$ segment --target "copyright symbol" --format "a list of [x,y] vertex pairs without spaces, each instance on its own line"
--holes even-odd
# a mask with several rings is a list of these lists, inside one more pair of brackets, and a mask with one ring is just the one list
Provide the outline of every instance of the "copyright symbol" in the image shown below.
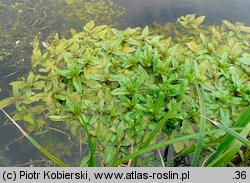
[[3,179],[4,181],[11,180],[15,181],[16,177],[16,173],[13,171],[14,172],[10,172],[4,171],[3,174]]

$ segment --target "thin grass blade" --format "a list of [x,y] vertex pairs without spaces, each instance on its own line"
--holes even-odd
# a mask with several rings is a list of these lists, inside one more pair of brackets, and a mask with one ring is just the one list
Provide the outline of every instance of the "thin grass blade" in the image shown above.
[[[169,140],[147,147],[144,148],[131,154],[124,157],[116,161],[112,164],[112,166],[116,166],[120,165],[120,164],[125,162],[138,156],[154,150],[160,148],[179,142],[184,141],[189,139],[198,138],[201,136],[209,135],[223,131],[222,129],[217,129],[208,131],[205,132],[201,132],[196,134],[188,135],[184,136]],[[233,130],[239,130],[237,128]]]
[[6,110],[1,109],[2,111],[13,123],[21,132],[36,148],[51,160],[57,165],[61,167],[67,167],[67,165],[57,158],[51,154],[45,149],[34,139],[28,134],[13,120],[5,111]]
[[[200,158],[200,156],[202,149],[203,144],[204,136],[200,136],[198,139],[198,141],[195,149],[194,156],[192,160],[192,167],[196,167],[198,164],[198,162]],[[201,113],[202,116],[205,116],[205,107],[203,97],[200,89],[196,81],[195,82],[195,86],[198,94],[199,102]],[[206,128],[206,119],[202,117],[200,117],[200,125],[199,129],[200,132],[204,132]]]
[[218,127],[222,129],[232,136],[236,138],[241,142],[248,148],[250,149],[250,141],[248,140],[243,136],[229,128],[223,125],[218,122],[207,118],[203,116],[203,117],[211,122]]

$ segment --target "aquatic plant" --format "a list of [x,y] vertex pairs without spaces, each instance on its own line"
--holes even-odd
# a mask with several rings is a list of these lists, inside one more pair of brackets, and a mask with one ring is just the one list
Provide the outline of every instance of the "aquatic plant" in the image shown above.
[[[202,149],[210,150],[218,147],[222,138],[228,133],[219,150],[225,149],[225,142],[237,143],[237,147],[231,152],[230,157],[225,164],[221,163],[217,166],[224,166],[228,164],[239,150],[242,143],[249,148],[249,142],[245,139],[249,132],[249,120],[236,122],[242,112],[246,110],[250,102],[250,68],[249,61],[250,55],[249,48],[250,28],[241,23],[234,25],[225,20],[221,26],[201,24],[205,17],[195,17],[195,15],[186,15],[178,19],[176,23],[169,23],[164,26],[158,26],[150,32],[149,27],[119,30],[106,25],[96,26],[92,20],[86,24],[80,32],[72,30],[72,38],[61,38],[56,34],[50,44],[42,45],[36,40],[33,44],[32,69],[28,75],[11,84],[13,88],[13,96],[0,101],[0,109],[15,103],[17,111],[13,119],[26,121],[26,127],[31,131],[42,131],[43,127],[49,124],[48,120],[63,123],[62,128],[70,133],[73,139],[89,145],[89,153],[83,155],[80,166],[116,166],[122,163],[132,163],[135,167],[139,155],[147,153],[152,150],[172,144],[177,154],[184,153],[189,150],[188,154],[194,152],[193,166],[201,166],[209,154],[201,158]],[[195,149],[196,142],[189,138],[198,138],[198,144]],[[222,129],[215,129],[214,124]],[[249,118],[248,114],[244,113],[245,117]],[[239,132],[232,131],[232,127]],[[215,157],[210,161],[215,161]]]
[[104,24],[116,26],[118,25],[118,20],[125,11],[123,7],[117,5],[111,0],[106,1],[100,0],[44,0],[30,0],[20,1],[13,0],[9,1],[4,1],[0,3],[1,12],[0,16],[1,20],[0,35],[0,61],[1,67],[8,67],[10,72],[6,73],[2,69],[0,74],[5,77],[27,73],[30,68],[29,61],[32,50],[30,43],[35,39],[43,40],[46,45],[46,38],[56,32],[60,32],[60,35],[68,36],[69,30],[73,27],[77,30],[81,30],[82,25],[92,20],[99,24]]

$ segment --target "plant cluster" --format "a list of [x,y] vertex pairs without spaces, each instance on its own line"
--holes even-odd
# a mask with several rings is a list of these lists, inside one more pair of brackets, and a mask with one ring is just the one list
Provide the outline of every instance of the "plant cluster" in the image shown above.
[[[42,131],[44,127],[49,124],[46,119],[56,122],[63,122],[63,130],[69,130],[72,137],[89,145],[89,153],[83,155],[82,166],[95,166],[98,160],[98,165],[107,166],[116,166],[118,159],[128,160],[131,154],[144,152],[148,153],[147,145],[154,144],[161,140],[165,145],[169,145],[167,139],[173,143],[176,153],[181,153],[195,146],[196,142],[184,137],[182,142],[174,139],[188,135],[192,137],[197,137],[196,132],[200,130],[201,134],[211,134],[200,139],[202,148],[216,148],[225,132],[219,131],[212,133],[215,127],[209,122],[201,118],[201,114],[206,117],[221,122],[218,126],[227,129],[233,126],[241,113],[250,105],[250,55],[249,48],[250,28],[241,23],[234,25],[224,20],[222,25],[201,25],[205,17],[196,18],[194,14],[180,17],[175,23],[169,23],[164,26],[157,25],[151,32],[149,27],[118,30],[107,25],[95,26],[93,20],[86,24],[81,32],[71,31],[72,37],[68,39],[61,38],[56,34],[50,44],[41,46],[37,40],[33,44],[32,68],[27,77],[23,77],[18,81],[12,82],[13,96],[0,101],[0,109],[15,102],[16,114],[12,117],[18,121],[22,120],[27,122],[26,126],[32,131]],[[247,137],[250,128],[248,122],[244,124],[246,128],[243,136]],[[135,167],[138,159],[133,159]],[[78,136],[83,130],[85,135]],[[199,154],[200,149],[195,154]]]
[[212,26],[200,25],[206,17],[202,16],[197,18],[193,15],[179,17],[176,23],[168,23],[163,26],[155,24],[155,27],[152,33],[170,37],[176,42],[185,44],[190,51],[185,60],[191,60],[191,62],[185,62],[186,68],[192,68],[196,78],[201,84],[204,96],[207,113],[211,118],[220,119],[225,125],[229,126],[237,119],[239,112],[245,109],[249,104],[250,98],[249,71],[249,48],[250,44],[249,39],[250,28],[239,22],[235,25],[234,25],[224,19],[222,26],[210,25]]
[[0,34],[0,61],[6,61],[1,63],[1,67],[8,67],[12,72],[6,74],[2,70],[0,74],[5,76],[9,75],[27,73],[27,62],[30,58],[26,56],[31,54],[32,48],[30,44],[35,38],[45,41],[48,36],[56,32],[60,32],[61,35],[65,35],[69,34],[69,30],[73,27],[80,30],[82,25],[92,20],[99,24],[105,24],[114,26],[118,26],[118,20],[125,11],[124,7],[122,7],[116,4],[111,0],[106,1],[102,0],[47,0],[27,0],[23,1],[12,0],[8,1],[1,1],[0,6],[1,12],[0,17],[1,21]]

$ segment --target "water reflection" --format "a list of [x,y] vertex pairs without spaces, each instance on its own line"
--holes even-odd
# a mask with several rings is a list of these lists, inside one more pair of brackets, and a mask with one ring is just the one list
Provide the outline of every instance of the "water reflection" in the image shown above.
[[240,21],[250,25],[250,10],[249,12],[250,4],[250,0],[153,0],[129,0],[125,1],[121,0],[116,0],[117,3],[121,4],[126,7],[127,11],[123,18],[127,24],[122,27],[129,26],[144,26],[150,24],[155,21],[159,23],[165,23],[168,21],[176,21],[177,18],[185,14],[191,13],[195,13],[199,15],[206,15],[206,23],[220,23],[220,19],[226,19],[233,22]]

